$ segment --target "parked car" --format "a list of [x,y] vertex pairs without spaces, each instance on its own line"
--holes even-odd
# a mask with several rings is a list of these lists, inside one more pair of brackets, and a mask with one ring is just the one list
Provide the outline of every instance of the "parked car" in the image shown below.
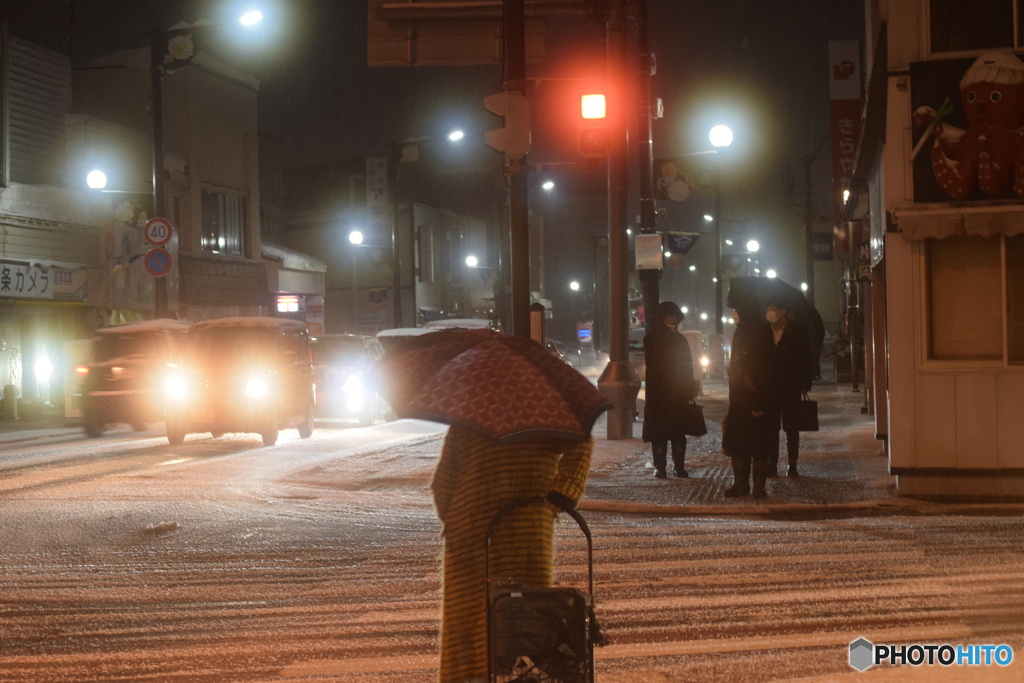
[[430,321],[423,326],[429,329],[457,329],[461,330],[482,329],[488,329],[501,332],[502,330],[499,322],[487,319],[467,318],[449,318]]
[[313,433],[315,403],[313,373],[309,339],[304,322],[266,317],[233,317],[197,323],[190,329],[181,365],[167,381],[167,439],[172,444],[180,444],[188,433],[209,432],[215,437],[230,432],[254,432],[260,434],[265,445],[275,445],[281,428],[297,427],[300,438],[308,438]]
[[555,356],[571,367],[574,367],[573,358],[576,355],[569,351],[565,345],[560,341],[548,338],[546,341],[545,347]]
[[177,361],[190,325],[178,320],[160,319],[156,320],[116,325],[97,331],[92,343],[88,363],[76,367],[77,374],[82,378],[80,398],[85,432],[90,437],[99,437],[111,423],[128,423],[137,431],[145,430],[148,422],[163,421],[163,388],[169,365]]
[[415,327],[409,328],[394,328],[382,330],[376,333],[376,338],[381,344],[386,352],[396,345],[410,338],[438,331],[436,328]]
[[311,340],[311,347],[316,395],[316,416],[325,418],[356,419],[363,425],[372,425],[377,418],[387,419],[390,409],[377,384],[373,370],[385,351],[380,342],[373,336],[342,334],[316,337]]

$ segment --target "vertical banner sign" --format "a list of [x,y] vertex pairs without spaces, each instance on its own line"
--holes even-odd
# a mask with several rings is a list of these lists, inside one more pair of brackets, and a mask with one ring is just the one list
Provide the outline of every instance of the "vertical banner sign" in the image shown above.
[[841,253],[849,249],[846,243],[846,231],[841,223],[844,206],[843,192],[849,189],[856,161],[857,147],[860,139],[862,106],[861,97],[862,74],[859,41],[829,41],[830,100],[830,125],[832,152],[832,194],[835,251]]
[[367,157],[366,166],[366,203],[368,215],[364,244],[382,247],[391,247],[391,232],[390,227],[392,223],[388,193],[388,163],[386,157]]

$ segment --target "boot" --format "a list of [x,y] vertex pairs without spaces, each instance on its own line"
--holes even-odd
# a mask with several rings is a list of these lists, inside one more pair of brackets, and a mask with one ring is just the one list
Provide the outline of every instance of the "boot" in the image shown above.
[[732,461],[734,476],[734,484],[725,490],[724,495],[727,497],[738,497],[748,495],[749,491],[750,467],[750,460],[739,457],[733,457]]
[[651,442],[652,452],[652,456],[655,472],[654,476],[659,479],[663,479],[667,478],[666,470],[668,445],[667,442]]
[[799,452],[799,431],[787,432],[788,477],[799,477],[799,473],[797,469],[797,463]]
[[672,458],[676,477],[683,478],[688,478],[689,475],[685,469],[685,454],[687,442],[684,437],[680,442],[672,441]]
[[755,498],[763,498],[767,497],[766,484],[768,464],[765,460],[758,459],[753,462],[753,481],[752,496]]

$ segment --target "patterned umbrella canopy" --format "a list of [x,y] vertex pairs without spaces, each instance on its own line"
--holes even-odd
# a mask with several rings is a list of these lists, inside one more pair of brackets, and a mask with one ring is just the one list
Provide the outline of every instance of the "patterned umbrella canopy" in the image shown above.
[[598,416],[612,406],[590,381],[532,340],[485,330],[447,330],[410,339],[390,349],[378,367],[388,397],[398,417],[422,419],[466,427],[500,443],[541,436],[586,440]]

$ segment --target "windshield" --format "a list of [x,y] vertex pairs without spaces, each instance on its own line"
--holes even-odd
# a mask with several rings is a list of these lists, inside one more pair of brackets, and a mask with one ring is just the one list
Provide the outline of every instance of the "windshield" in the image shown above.
[[159,355],[161,350],[160,332],[137,333],[125,334],[107,333],[99,335],[94,343],[94,358],[97,363],[119,358],[153,358]]
[[342,339],[340,340],[318,340],[311,345],[313,362],[317,364],[336,365],[358,365],[366,362],[367,356],[362,341],[357,339]]
[[241,362],[268,362],[281,361],[280,336],[277,331],[269,328],[217,327],[210,327],[194,331],[190,334],[188,346],[189,357],[193,363],[203,367],[220,367]]

